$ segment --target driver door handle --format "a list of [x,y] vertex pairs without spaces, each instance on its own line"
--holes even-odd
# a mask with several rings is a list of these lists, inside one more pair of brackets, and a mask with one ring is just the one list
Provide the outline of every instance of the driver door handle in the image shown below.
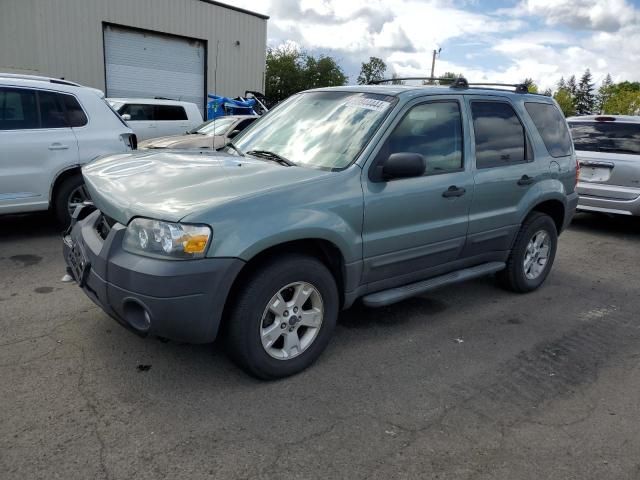
[[530,185],[534,183],[535,182],[535,178],[533,177],[529,177],[529,176],[525,174],[518,180],[517,184],[521,186]]
[[69,149],[69,146],[56,142],[51,144],[50,144],[48,148],[50,150],[65,150]]
[[451,185],[446,191],[442,193],[442,196],[446,198],[455,197],[459,197],[465,194],[466,192],[465,188],[460,187],[460,188],[454,185]]

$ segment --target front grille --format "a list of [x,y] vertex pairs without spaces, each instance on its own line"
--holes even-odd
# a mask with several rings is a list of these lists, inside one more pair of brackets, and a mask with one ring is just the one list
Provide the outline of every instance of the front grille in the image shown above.
[[99,236],[104,240],[106,239],[116,221],[113,219],[103,214],[101,214],[96,225],[96,229]]

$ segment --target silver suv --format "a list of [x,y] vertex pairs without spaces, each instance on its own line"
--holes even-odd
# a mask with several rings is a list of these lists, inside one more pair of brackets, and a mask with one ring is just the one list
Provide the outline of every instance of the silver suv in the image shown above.
[[568,119],[574,142],[577,157],[581,167],[577,189],[579,196],[578,210],[640,216],[640,116],[590,116],[572,117]]
[[82,165],[103,154],[127,152],[136,148],[136,138],[132,131],[107,103],[102,92],[67,81],[53,78],[0,73],[0,214],[17,213],[53,209],[63,225],[70,223],[70,215],[76,206],[88,199],[80,169]]

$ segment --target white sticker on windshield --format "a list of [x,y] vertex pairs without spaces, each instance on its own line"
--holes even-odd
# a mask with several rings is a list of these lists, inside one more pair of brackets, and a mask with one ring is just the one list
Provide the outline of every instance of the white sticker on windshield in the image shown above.
[[381,112],[385,110],[390,104],[390,102],[383,100],[376,99],[363,97],[355,97],[348,100],[344,105],[348,106]]

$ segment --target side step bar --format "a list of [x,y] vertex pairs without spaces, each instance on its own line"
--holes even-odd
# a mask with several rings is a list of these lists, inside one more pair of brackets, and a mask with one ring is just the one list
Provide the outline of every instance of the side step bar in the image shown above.
[[437,288],[451,284],[465,281],[497,272],[505,268],[506,264],[503,262],[490,262],[470,268],[460,270],[419,282],[374,293],[364,296],[362,300],[364,304],[369,307],[380,307],[392,304]]

